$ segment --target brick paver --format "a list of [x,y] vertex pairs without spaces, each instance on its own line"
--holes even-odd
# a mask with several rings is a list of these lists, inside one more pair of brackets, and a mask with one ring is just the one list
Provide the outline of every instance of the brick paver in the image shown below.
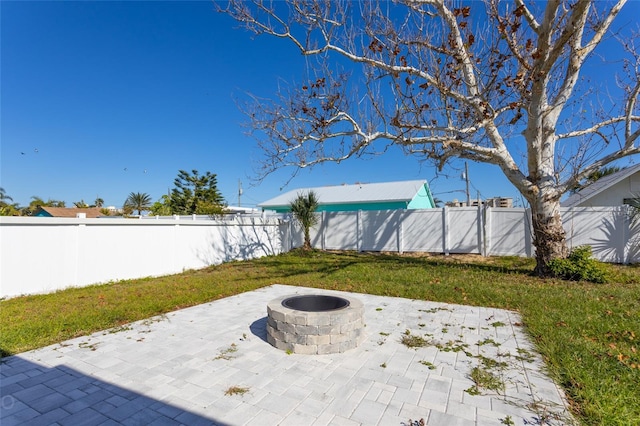
[[[194,425],[398,425],[423,420],[428,425],[501,425],[510,419],[515,424],[572,424],[562,393],[544,373],[542,361],[518,325],[521,321],[516,313],[503,310],[348,293],[365,304],[366,340],[356,348],[343,353],[323,355],[288,354],[266,343],[266,306],[269,301],[286,295],[319,293],[309,288],[276,285],[175,312],[3,359],[0,365],[0,425],[26,424],[95,425],[121,424]],[[497,380],[497,388],[474,387],[473,370],[492,374]],[[427,346],[410,348],[401,343],[403,336],[421,337]],[[347,295],[339,292],[321,291],[325,294]]]

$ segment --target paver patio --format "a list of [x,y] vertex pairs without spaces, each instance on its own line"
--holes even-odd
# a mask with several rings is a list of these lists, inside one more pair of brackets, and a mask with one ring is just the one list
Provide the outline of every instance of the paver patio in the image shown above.
[[[3,359],[0,365],[1,406],[0,424],[59,425],[360,425],[411,425],[423,420],[428,425],[572,424],[561,390],[544,373],[544,365],[523,331],[519,315],[511,311],[351,293],[347,294],[364,302],[367,340],[355,349],[343,353],[326,355],[290,355],[266,343],[266,305],[272,299],[286,295],[317,293],[342,295],[346,293],[280,285],[274,285],[256,290]],[[475,367],[498,378],[496,391],[474,386],[471,375]],[[422,337],[428,345],[412,349],[401,343],[402,335]],[[247,391],[229,394],[233,387]]]

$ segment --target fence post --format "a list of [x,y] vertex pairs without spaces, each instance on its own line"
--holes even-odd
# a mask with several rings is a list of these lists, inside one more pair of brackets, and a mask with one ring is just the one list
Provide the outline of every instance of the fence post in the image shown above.
[[525,236],[524,241],[525,239],[525,253],[527,257],[533,257],[533,244],[532,225],[530,220],[531,216],[531,208],[524,208],[524,214]]
[[493,214],[491,206],[485,206],[482,218],[483,224],[482,228],[483,232],[483,240],[482,255],[486,257],[490,255],[491,243],[491,226],[492,214]]
[[621,238],[622,249],[621,251],[622,257],[621,261],[625,264],[631,263],[631,259],[629,259],[629,249],[630,223],[627,205],[620,208],[620,219],[622,223],[620,227],[622,233]]
[[326,211],[322,211],[321,214],[321,225],[322,223],[321,230],[321,246],[322,250],[325,250],[325,244],[326,246],[325,239],[326,232],[325,231],[327,226],[326,225]]
[[403,210],[398,210],[397,215],[397,248],[399,254],[403,254],[403,220],[401,220],[401,216],[405,215],[404,214]]
[[483,233],[484,228],[482,218],[482,212],[483,206],[479,199],[478,203],[477,216],[477,237],[478,251],[481,256],[484,256],[483,247],[484,237]]
[[362,236],[362,232],[361,228],[362,224],[362,210],[358,210],[356,213],[356,251],[360,253],[362,246],[361,240]]
[[448,217],[449,213],[449,209],[446,205],[442,210],[443,236],[443,251],[444,255],[449,255],[449,219]]

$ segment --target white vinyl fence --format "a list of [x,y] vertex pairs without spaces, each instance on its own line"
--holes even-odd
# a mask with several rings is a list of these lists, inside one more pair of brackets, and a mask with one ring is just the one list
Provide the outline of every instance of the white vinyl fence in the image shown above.
[[232,260],[242,260],[280,253],[282,249],[282,237],[287,227],[277,218],[239,218],[223,222],[207,219],[178,218],[153,220],[115,219],[0,217],[0,297],[48,292],[72,286],[81,286],[118,280],[165,275],[208,266]]
[[[482,209],[471,208],[446,208],[422,210],[370,211],[348,212],[323,212],[319,224],[311,232],[313,246],[322,249],[369,251],[452,253],[466,253],[486,255],[511,255],[531,257],[535,255],[530,222],[530,212],[523,208],[490,208]],[[638,234],[632,227],[626,207],[602,207],[562,209],[562,216],[569,248],[584,245],[592,246],[594,257],[607,262],[622,263],[632,263],[640,260]],[[302,233],[292,224],[292,246],[302,246]]]
[[[249,217],[239,216],[212,221],[207,217],[196,217],[128,219],[83,219],[0,217],[0,297],[48,292],[71,286],[81,286],[118,280],[170,274],[235,260],[242,260],[281,253],[302,245],[302,232],[288,215]],[[311,231],[312,243],[316,248],[337,250],[450,253],[471,253],[485,255],[512,255],[532,257],[535,253],[532,242],[529,212],[525,209],[511,208],[444,208],[440,209],[343,212],[323,212],[320,223]],[[591,245],[595,257],[606,262],[627,263],[640,261],[638,232],[632,229],[626,207],[610,208],[575,208],[562,211],[569,246]]]

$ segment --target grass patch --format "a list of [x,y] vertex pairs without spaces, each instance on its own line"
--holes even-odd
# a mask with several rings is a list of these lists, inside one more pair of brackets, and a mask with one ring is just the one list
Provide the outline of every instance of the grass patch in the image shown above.
[[511,426],[516,424],[515,423],[510,415],[508,415],[504,418],[499,419],[501,423],[502,424]]
[[471,388],[470,394],[476,395],[480,393],[480,389],[485,389],[495,391],[499,393],[504,390],[504,384],[501,379],[494,374],[488,369],[479,367],[478,367],[474,367],[470,375],[471,380],[474,382],[474,387]]
[[449,341],[445,343],[436,343],[435,346],[440,350],[444,352],[462,352],[469,357],[473,357],[473,354],[466,349],[470,346],[461,341],[457,340],[455,341]]
[[228,347],[219,351],[219,355],[214,358],[214,360],[229,360],[235,357],[231,354],[237,353],[238,349],[237,344],[233,343]]
[[500,347],[500,344],[498,343],[494,340],[490,338],[488,338],[481,341],[478,341],[477,344],[478,346],[489,345],[493,346],[494,347]]
[[424,360],[422,360],[418,362],[428,368],[428,369],[433,370],[437,367],[432,363],[428,361]]
[[236,386],[232,386],[225,390],[225,395],[229,396],[236,395],[241,395],[241,396],[250,391],[248,390],[251,390],[247,387]]
[[406,330],[402,336],[400,342],[409,348],[413,348],[424,347],[428,345],[427,340],[420,336],[411,334],[410,330]]
[[[606,265],[608,283],[570,282],[554,279],[540,279],[531,275],[534,265],[533,260],[513,257],[489,258],[430,256],[426,257],[346,252],[334,253],[313,251],[305,254],[294,252],[243,262],[234,262],[166,277],[142,279],[62,291],[52,294],[22,297],[0,301],[0,346],[3,356],[18,353],[170,312],[177,309],[211,301],[276,283],[449,303],[493,307],[518,311],[522,317],[522,326],[544,358],[550,374],[563,388],[570,400],[572,411],[583,425],[618,424],[640,424],[640,406],[637,402],[640,394],[640,287],[640,268]],[[527,352],[512,355],[527,361]]]

